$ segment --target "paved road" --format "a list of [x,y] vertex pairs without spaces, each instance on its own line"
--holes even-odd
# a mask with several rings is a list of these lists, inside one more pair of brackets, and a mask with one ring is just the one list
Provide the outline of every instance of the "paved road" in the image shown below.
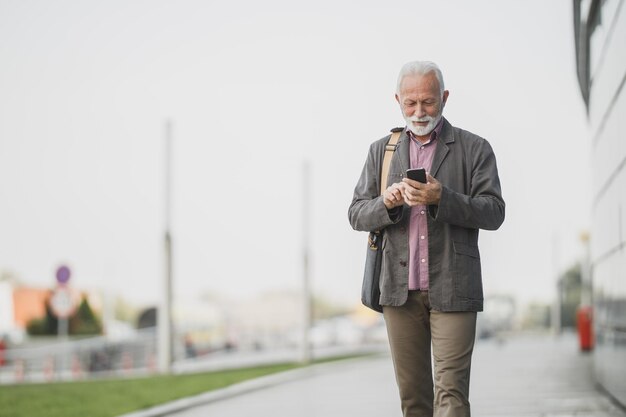
[[[626,413],[619,409],[602,393],[597,390],[591,378],[592,357],[578,352],[575,336],[569,335],[560,337],[527,335],[500,342],[493,340],[480,342],[476,345],[472,373],[471,398],[473,416],[487,417],[626,417]],[[201,417],[212,416],[247,417],[251,415],[258,417],[337,417],[356,416],[363,417],[400,416],[399,402],[390,358],[385,354],[376,358],[364,359],[322,365],[298,371],[282,381],[276,380],[267,387],[258,386],[252,390],[238,394],[234,391],[220,400],[218,395],[201,401],[188,401],[187,406],[202,402],[206,403],[176,412],[170,410],[141,415],[163,415],[179,417]]]

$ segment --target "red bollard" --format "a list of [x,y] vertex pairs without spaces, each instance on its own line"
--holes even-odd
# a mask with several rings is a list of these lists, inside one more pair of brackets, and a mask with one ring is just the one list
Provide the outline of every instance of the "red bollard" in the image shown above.
[[579,339],[580,349],[583,351],[591,351],[593,348],[593,342],[594,344],[593,336],[592,319],[593,321],[592,306],[580,306],[577,311],[576,315],[577,323],[577,327]]
[[54,358],[52,357],[48,357],[45,361],[43,367],[43,371],[44,377],[46,382],[50,382],[54,379],[55,369],[55,365]]
[[133,360],[131,354],[128,352],[124,352],[122,355],[122,367],[125,372],[128,372],[132,370],[133,366]]
[[20,383],[24,381],[25,368],[25,364],[23,359],[17,359],[15,365],[15,379],[17,383]]
[[77,379],[82,377],[82,367],[79,356],[77,355],[73,355],[72,360],[71,368],[73,377],[75,379]]
[[152,353],[148,353],[147,360],[147,367],[149,372],[152,373],[156,372],[157,370],[155,355],[155,354],[151,352]]
[[0,367],[5,365],[6,364],[5,353],[7,348],[6,343],[5,343],[3,338],[1,336],[0,338]]

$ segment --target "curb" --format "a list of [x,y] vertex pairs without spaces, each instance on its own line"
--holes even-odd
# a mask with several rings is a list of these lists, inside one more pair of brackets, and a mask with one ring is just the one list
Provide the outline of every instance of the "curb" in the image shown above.
[[219,389],[188,397],[183,398],[145,409],[117,416],[118,417],[162,417],[188,409],[252,392],[309,377],[328,370],[351,366],[355,363],[365,360],[370,360],[378,354],[365,358],[343,359],[338,361],[318,364],[265,376],[252,379],[238,383]]

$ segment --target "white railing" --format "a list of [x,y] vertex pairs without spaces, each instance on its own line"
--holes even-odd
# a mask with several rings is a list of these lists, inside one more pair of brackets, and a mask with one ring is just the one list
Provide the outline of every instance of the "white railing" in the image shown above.
[[51,341],[45,344],[24,347],[10,348],[4,351],[4,363],[0,368],[0,384],[30,382],[45,382],[74,380],[119,374],[133,374],[150,372],[155,370],[155,329],[147,329],[138,332],[133,338],[119,341],[113,341],[104,336],[99,336],[81,340]]

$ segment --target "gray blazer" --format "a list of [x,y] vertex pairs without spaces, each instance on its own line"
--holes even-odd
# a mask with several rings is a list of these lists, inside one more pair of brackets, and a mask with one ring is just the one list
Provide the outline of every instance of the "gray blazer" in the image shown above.
[[[433,159],[431,175],[443,184],[439,206],[428,206],[429,288],[429,297],[432,308],[438,311],[483,311],[483,296],[480,257],[478,246],[479,229],[497,230],[505,218],[505,203],[502,197],[495,156],[488,141],[474,134],[453,126],[445,119]],[[349,219],[354,230],[369,231],[383,230],[380,305],[400,306],[406,302],[408,293],[408,266],[409,256],[408,229],[411,208],[406,205],[387,210],[380,195],[379,181],[384,149],[389,139],[389,135],[371,144],[364,168],[354,191],[353,199],[349,209]],[[410,165],[409,158],[409,136],[404,128],[391,162],[387,185],[401,181]]]

